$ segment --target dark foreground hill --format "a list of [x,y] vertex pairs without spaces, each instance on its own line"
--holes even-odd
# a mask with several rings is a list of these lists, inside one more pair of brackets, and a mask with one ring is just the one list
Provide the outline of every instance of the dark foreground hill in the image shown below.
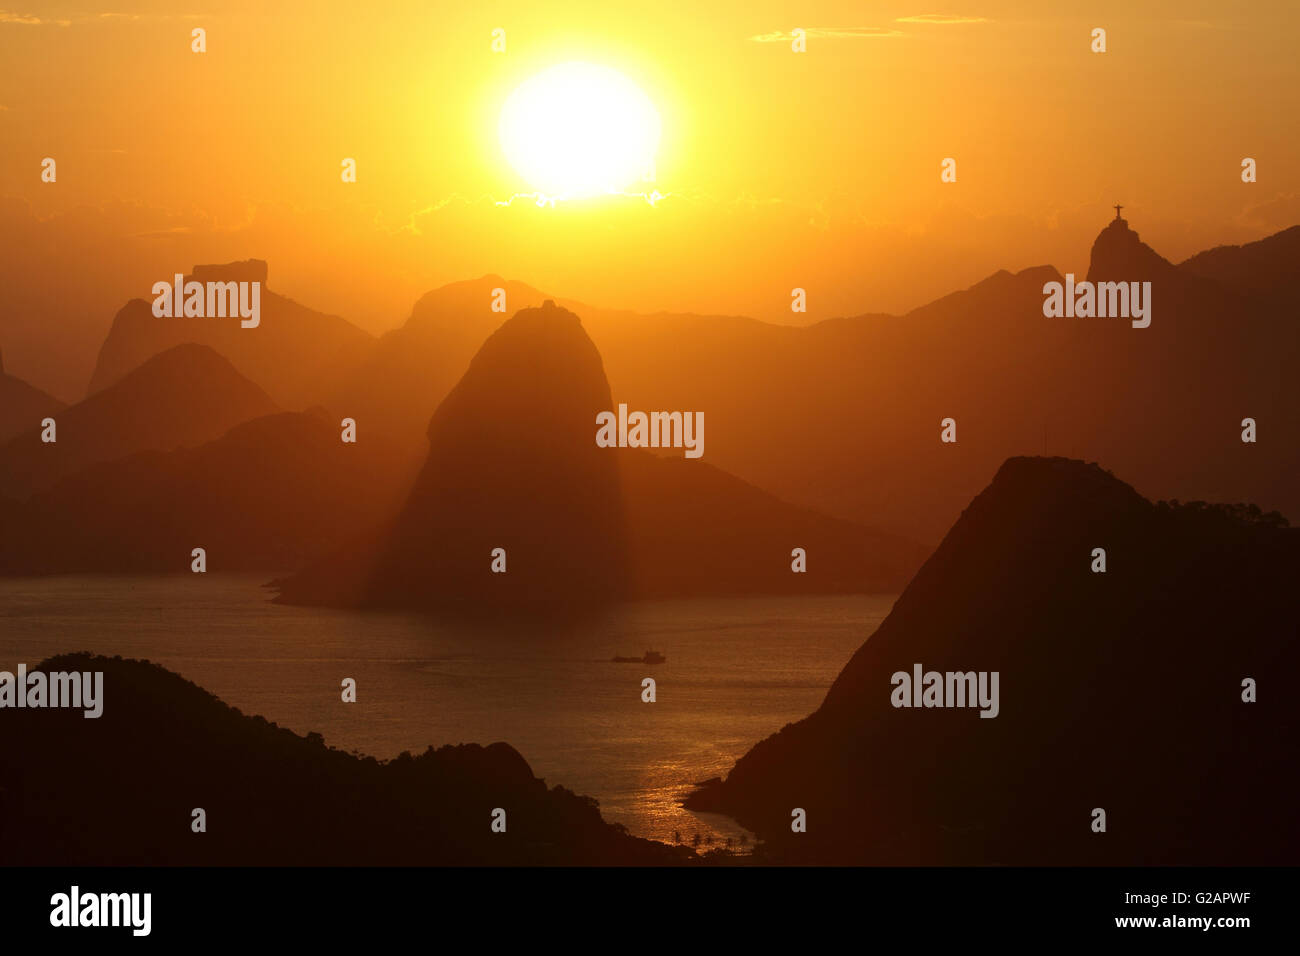
[[[257,717],[243,715],[192,683],[150,662],[76,654],[53,658],[33,667],[42,671],[103,671],[103,715],[86,720],[79,709],[6,710],[0,725],[0,865],[252,865],[653,864],[685,861],[690,851],[627,836],[621,828],[602,821],[595,801],[536,779],[525,760],[507,744],[448,746],[383,762],[330,749],[315,733],[304,738]],[[206,810],[207,832],[191,832],[192,810]],[[506,833],[491,832],[494,809],[506,810]]]
[[[688,806],[730,813],[766,840],[769,858],[787,862],[929,864],[1293,864],[1300,854],[1300,820],[1294,812],[1298,704],[1291,690],[1298,661],[1300,532],[1252,507],[1149,502],[1098,466],[1054,457],[1008,459],[989,486],[971,503],[873,636],[854,654],[815,713],[761,742],[739,760],[724,782],[709,782],[688,799]],[[981,719],[978,708],[894,707],[895,673],[929,672],[999,672],[999,715]],[[807,811],[807,833],[791,832],[793,809]],[[1106,549],[1106,572],[1092,572],[1096,547]],[[1257,683],[1258,703],[1243,702],[1245,680]],[[1106,832],[1093,832],[1093,811],[1106,811]]]

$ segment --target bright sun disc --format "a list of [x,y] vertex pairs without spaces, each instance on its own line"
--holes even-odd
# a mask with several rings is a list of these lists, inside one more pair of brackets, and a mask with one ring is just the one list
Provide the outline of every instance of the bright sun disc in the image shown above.
[[505,102],[499,121],[499,137],[509,163],[536,191],[550,199],[575,199],[623,191],[634,183],[651,177],[660,136],[660,115],[644,92],[625,76],[610,68],[579,62],[571,62],[552,67],[522,83]]

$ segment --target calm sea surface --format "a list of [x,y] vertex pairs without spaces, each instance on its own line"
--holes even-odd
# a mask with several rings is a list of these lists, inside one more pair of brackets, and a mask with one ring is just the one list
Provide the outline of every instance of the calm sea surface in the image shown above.
[[[727,818],[688,812],[676,804],[693,782],[724,774],[749,746],[815,709],[848,658],[890,612],[895,595],[654,601],[623,605],[602,621],[564,629],[549,626],[478,629],[441,625],[419,615],[348,612],[274,605],[260,585],[272,575],[210,575],[84,576],[0,580],[0,671],[72,650],[150,659],[186,677],[248,714],[259,714],[298,733],[320,732],[332,746],[385,758],[435,744],[506,741],[522,753],[538,776],[599,799],[604,817],[642,836],[671,842],[675,831],[721,842],[745,833]],[[667,654],[665,665],[614,664],[613,655],[639,656],[648,648]],[[346,676],[357,680],[358,703],[342,704],[339,685]],[[641,702],[641,680],[648,675],[657,679],[657,703]]]

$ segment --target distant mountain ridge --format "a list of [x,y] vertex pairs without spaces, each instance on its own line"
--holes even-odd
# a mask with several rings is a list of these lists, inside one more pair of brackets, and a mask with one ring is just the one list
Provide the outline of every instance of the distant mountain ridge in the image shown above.
[[20,379],[5,372],[2,352],[0,352],[0,445],[22,432],[40,423],[44,418],[59,412],[66,407],[65,403]]
[[1300,289],[1296,289],[1297,265],[1300,261],[1300,224],[1265,238],[1241,245],[1225,245],[1201,252],[1187,259],[1178,266],[1182,271],[1257,292],[1271,293],[1282,292],[1300,298]]
[[209,442],[242,422],[279,410],[262,389],[237,372],[227,360],[209,347],[183,343],[154,356],[114,384],[56,414],[55,443],[42,442],[42,427],[38,421],[0,448],[0,496],[25,498],[94,463],[114,460],[140,451],[170,449]]
[[12,508],[0,540],[0,574],[183,572],[189,570],[193,548],[203,547],[209,570],[278,572],[299,567],[396,510],[408,468],[405,452],[364,431],[355,445],[340,441],[339,422],[317,409],[301,413],[280,412],[243,422],[217,438],[194,447],[141,451],[122,458],[90,464]]
[[[1300,516],[1300,409],[1289,381],[1300,346],[1300,325],[1292,320],[1297,292],[1288,285],[1216,279],[1167,263],[1123,222],[1101,230],[1087,274],[1095,280],[1152,281],[1153,319],[1146,330],[1108,319],[1050,319],[1043,316],[1044,284],[1063,278],[1052,266],[1002,273],[901,316],[864,315],[793,328],[738,321],[697,322],[681,317],[606,319],[598,312],[586,320],[615,390],[634,404],[702,408],[714,424],[711,462],[789,501],[921,540],[936,540],[988,475],[1007,457],[1047,452],[1097,459],[1126,474],[1142,492],[1153,497],[1253,501],[1267,509]],[[1241,442],[1242,419],[1269,422],[1269,441]],[[957,443],[939,443],[940,421],[951,416],[957,423]],[[1265,241],[1281,261],[1285,244]]]
[[[318,312],[266,288],[268,265],[261,259],[225,264],[197,265],[184,281],[253,281],[262,282],[260,323],[257,328],[242,328],[238,318],[154,317],[151,299],[132,299],[116,315],[103,345],[87,391],[90,396],[115,383],[152,356],[177,345],[188,343],[206,345],[221,354],[242,374],[259,384],[282,407],[299,410],[315,405],[334,407],[337,403],[337,389],[375,345],[376,338],[341,317]],[[171,275],[159,278],[170,283]]]

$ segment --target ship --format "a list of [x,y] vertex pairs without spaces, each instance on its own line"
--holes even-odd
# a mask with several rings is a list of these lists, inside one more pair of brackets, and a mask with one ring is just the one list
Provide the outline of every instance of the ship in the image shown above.
[[615,656],[612,660],[617,663],[632,663],[655,664],[666,663],[666,656],[657,651],[647,649],[642,657],[633,657]]

